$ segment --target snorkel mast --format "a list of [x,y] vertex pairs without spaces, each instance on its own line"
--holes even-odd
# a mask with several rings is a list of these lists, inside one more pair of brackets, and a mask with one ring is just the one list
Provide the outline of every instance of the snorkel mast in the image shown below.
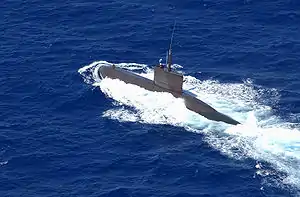
[[171,71],[172,59],[172,46],[174,34],[176,23],[176,21],[174,21],[174,24],[171,38],[170,42],[170,46],[167,54],[167,65],[168,71]]

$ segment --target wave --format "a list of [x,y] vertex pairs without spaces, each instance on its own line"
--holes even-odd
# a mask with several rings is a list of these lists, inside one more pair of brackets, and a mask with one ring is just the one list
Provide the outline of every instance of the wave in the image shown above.
[[0,166],[2,166],[8,164],[8,161],[2,161],[4,162],[0,162]]
[[[113,64],[105,61],[99,61],[93,63],[78,70],[85,82],[94,86],[99,87],[104,94],[116,101],[115,108],[108,110],[103,113],[103,117],[128,122],[138,122],[152,124],[167,124],[186,128],[186,130],[198,133],[202,133],[206,142],[223,154],[236,159],[242,159],[251,158],[258,161],[257,166],[253,166],[257,169],[257,176],[263,177],[267,180],[266,184],[271,183],[281,187],[287,187],[299,192],[300,186],[300,131],[298,127],[292,123],[286,122],[274,114],[271,107],[265,104],[270,102],[277,103],[280,96],[276,89],[266,89],[253,84],[250,78],[240,83],[223,83],[213,80],[206,80],[202,81],[191,76],[185,76],[185,80],[183,88],[192,92],[200,99],[209,104],[219,111],[230,116],[243,124],[235,126],[209,120],[185,108],[183,99],[178,98],[174,98],[171,94],[162,92],[152,92],[131,84],[127,84],[117,79],[112,79],[106,78],[102,80],[98,79],[97,71],[100,66],[110,65]],[[115,65],[123,68],[133,70],[145,77],[153,79],[153,70],[146,65],[134,63],[123,63]],[[271,167],[266,167],[259,162],[265,162],[271,165]],[[273,172],[275,168],[277,173]]]

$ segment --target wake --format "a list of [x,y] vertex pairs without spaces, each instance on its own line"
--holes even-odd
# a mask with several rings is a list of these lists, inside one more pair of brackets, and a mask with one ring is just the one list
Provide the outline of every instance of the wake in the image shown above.
[[[267,105],[266,98],[272,102],[277,102],[280,96],[276,89],[266,89],[254,86],[250,79],[238,84],[222,84],[217,81],[209,80],[202,81],[190,76],[186,76],[183,88],[192,92],[200,99],[212,106],[217,110],[232,117],[232,118],[244,124],[235,126],[209,120],[185,108],[183,99],[173,97],[170,93],[152,92],[137,86],[125,83],[117,79],[113,80],[107,78],[103,80],[99,79],[97,73],[99,66],[111,65],[111,63],[104,61],[99,61],[83,67],[77,71],[82,75],[85,82],[94,86],[99,87],[104,94],[116,101],[116,107],[104,112],[102,117],[129,122],[138,122],[152,124],[167,124],[186,128],[186,130],[203,134],[206,141],[213,147],[229,157],[240,159],[251,158],[255,160],[267,162],[276,170],[275,175],[272,169],[264,167],[258,162],[256,166],[257,170],[257,176],[266,177],[266,185],[271,184],[277,187],[292,187],[296,192],[300,190],[300,130],[292,124],[283,121],[272,113],[272,108]],[[147,67],[147,65],[134,63],[122,63],[115,66],[138,72],[142,76],[153,79],[153,70]],[[136,110],[130,110],[123,106],[130,106]],[[177,68],[182,68],[178,64]]]

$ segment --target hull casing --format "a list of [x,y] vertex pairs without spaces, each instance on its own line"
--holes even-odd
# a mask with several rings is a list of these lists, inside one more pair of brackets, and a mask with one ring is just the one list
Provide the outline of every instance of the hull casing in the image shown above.
[[234,125],[240,124],[239,122],[233,119],[226,115],[219,112],[204,102],[198,99],[191,93],[187,91],[182,91],[182,75],[174,73],[168,75],[169,71],[165,71],[163,68],[157,67],[155,69],[155,77],[159,77],[159,80],[154,79],[154,81],[143,77],[127,70],[113,66],[103,66],[99,68],[98,73],[101,78],[107,77],[113,79],[118,79],[124,82],[139,86],[145,89],[150,91],[163,92],[167,92],[171,93],[174,97],[183,99],[185,104],[186,108],[199,114],[205,117],[210,120],[219,121]]

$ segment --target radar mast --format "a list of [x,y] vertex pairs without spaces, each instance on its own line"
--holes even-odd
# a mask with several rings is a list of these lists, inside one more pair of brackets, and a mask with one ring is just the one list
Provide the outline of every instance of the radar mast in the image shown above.
[[170,45],[167,55],[167,63],[168,71],[171,71],[172,59],[172,46],[174,34],[175,30],[176,22],[175,20],[174,23],[171,39],[170,41]]

